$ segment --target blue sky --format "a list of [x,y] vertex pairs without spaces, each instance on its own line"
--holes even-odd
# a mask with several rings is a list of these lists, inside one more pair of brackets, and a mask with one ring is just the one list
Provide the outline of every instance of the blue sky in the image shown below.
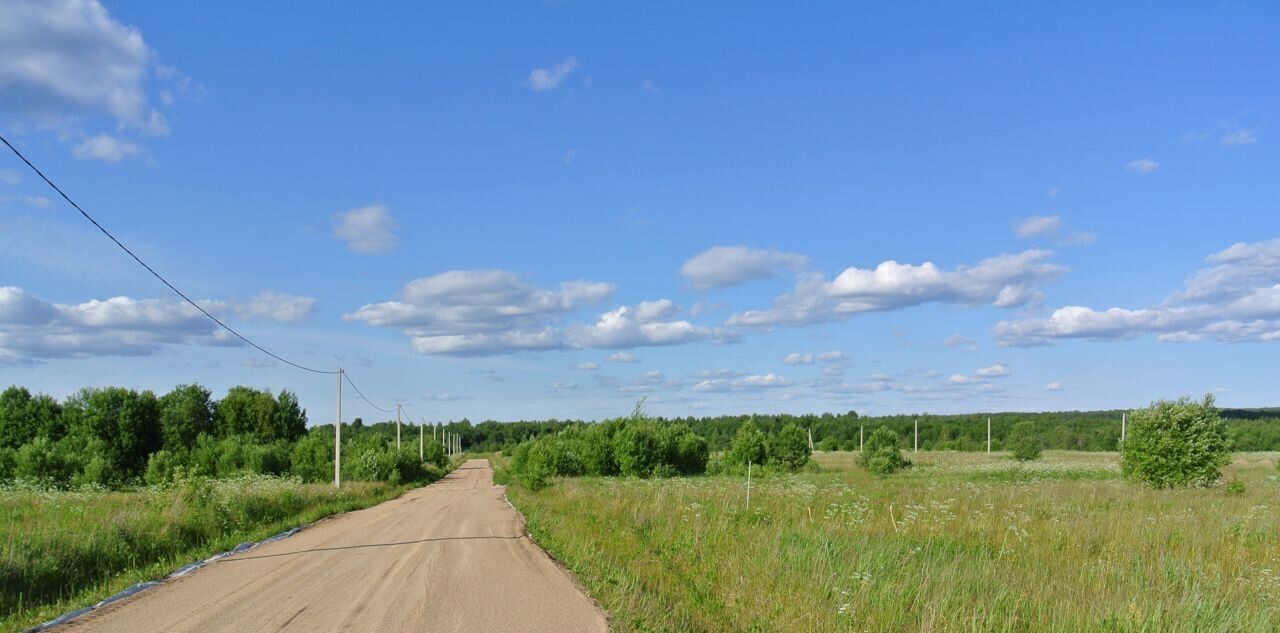
[[[283,356],[321,368],[343,367],[378,404],[403,402],[414,419],[606,417],[628,412],[639,397],[663,415],[788,411],[937,412],[1129,408],[1162,396],[1215,392],[1224,406],[1276,405],[1274,360],[1280,335],[1280,158],[1274,140],[1280,104],[1280,10],[1266,3],[1082,4],[1069,7],[891,7],[580,3],[266,7],[256,3],[28,2],[0,2],[0,131],[145,259],[241,332]],[[7,155],[0,158],[0,379],[63,396],[82,386],[118,384],[164,391],[181,382],[294,389],[317,423],[333,417],[333,379],[301,372],[226,341]],[[347,416],[379,417],[347,393]]]

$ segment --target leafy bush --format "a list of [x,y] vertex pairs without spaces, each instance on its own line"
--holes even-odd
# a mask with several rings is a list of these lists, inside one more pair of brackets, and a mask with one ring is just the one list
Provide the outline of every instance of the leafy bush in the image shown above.
[[747,464],[763,465],[767,458],[767,450],[766,437],[752,421],[746,421],[739,427],[725,461],[727,466],[746,468]]
[[885,427],[879,427],[867,438],[863,452],[860,458],[861,465],[869,472],[879,475],[889,475],[912,466],[910,460],[903,456],[899,448],[899,437],[894,431]]
[[47,486],[66,486],[78,469],[78,463],[69,456],[63,447],[45,437],[38,437],[19,448],[16,455],[14,473],[16,479]]
[[181,469],[181,459],[168,449],[163,449],[151,454],[149,458],[144,478],[147,484],[153,486],[159,486],[170,483],[174,480],[174,474]]
[[1021,461],[1031,461],[1040,459],[1042,452],[1042,445],[1035,426],[1032,422],[1024,421],[1014,425],[1010,432],[1007,442],[1007,446],[1016,460]]
[[795,424],[788,424],[782,428],[772,441],[769,452],[769,463],[785,471],[794,472],[802,468],[809,462],[811,455],[806,432]]
[[1122,447],[1122,470],[1125,475],[1157,488],[1206,486],[1217,482],[1222,477],[1221,469],[1230,462],[1230,448],[1225,425],[1216,409],[1213,396],[1209,393],[1200,403],[1184,397],[1174,401],[1160,400],[1130,415],[1127,438]]

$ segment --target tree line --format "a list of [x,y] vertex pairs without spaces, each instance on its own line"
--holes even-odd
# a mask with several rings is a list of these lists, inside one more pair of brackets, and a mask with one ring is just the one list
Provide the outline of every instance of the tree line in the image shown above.
[[[52,486],[87,485],[117,487],[142,483],[159,484],[184,476],[224,477],[244,473],[297,476],[308,482],[331,481],[333,476],[333,426],[308,427],[307,414],[292,391],[282,390],[278,394],[243,386],[232,387],[220,400],[199,384],[179,385],[164,395],[118,387],[86,388],[60,402],[45,394],[33,394],[24,387],[12,386],[0,393],[0,480],[18,479]],[[418,459],[416,440],[405,443],[401,452],[394,449],[394,424],[356,425],[343,434],[343,479],[406,482],[429,478],[447,464],[443,449],[435,442],[427,443],[423,460]],[[417,427],[407,424],[404,432],[417,435]]]
[[[1119,445],[1122,409],[1096,411],[1032,412],[1002,412],[949,415],[907,414],[884,416],[861,416],[856,412],[812,414],[729,415],[702,417],[655,417],[655,421],[684,425],[704,439],[712,453],[728,450],[741,426],[749,421],[766,435],[773,436],[790,424],[812,433],[816,450],[858,450],[860,440],[865,441],[876,428],[885,427],[911,442],[917,422],[921,450],[986,451],[987,419],[991,419],[993,449],[1008,450],[1014,426],[1025,422],[1026,432],[1038,438],[1044,448],[1050,450],[1115,451]],[[475,424],[465,419],[447,424],[448,430],[461,436],[467,449],[477,452],[509,451],[523,442],[589,423],[579,420],[559,420],[500,422],[491,420]],[[1220,408],[1219,413],[1224,420],[1234,451],[1280,451],[1280,408],[1242,409]]]

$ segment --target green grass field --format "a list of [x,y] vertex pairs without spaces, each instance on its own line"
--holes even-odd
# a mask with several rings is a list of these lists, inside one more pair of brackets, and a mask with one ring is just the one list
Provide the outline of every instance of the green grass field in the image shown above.
[[99,600],[136,582],[160,578],[182,565],[232,547],[241,542],[259,540],[289,528],[340,512],[362,508],[396,497],[408,487],[366,482],[346,483],[340,491],[324,484],[302,484],[294,480],[251,475],[227,480],[199,480],[169,488],[119,492],[97,491],[79,492],[0,489],[0,630],[20,630]]
[[856,453],[818,453],[821,472],[770,476],[754,481],[750,511],[746,507],[746,483],[740,478],[700,477],[658,480],[562,479],[539,493],[512,487],[508,496],[525,514],[533,538],[569,567],[610,613],[614,631],[1080,631],[1220,632],[1280,630],[1280,482],[1275,453],[1238,454],[1225,477],[1243,482],[1243,492],[1227,488],[1154,491],[1121,479],[1116,453],[1047,452],[1043,461],[1021,466],[1004,456],[979,453],[919,453],[913,470],[886,478],[870,477],[856,465]]

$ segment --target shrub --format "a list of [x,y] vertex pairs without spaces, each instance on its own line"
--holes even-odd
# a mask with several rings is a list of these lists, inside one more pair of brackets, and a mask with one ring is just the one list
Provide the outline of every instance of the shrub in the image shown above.
[[16,455],[14,473],[17,479],[48,486],[64,486],[70,482],[77,469],[78,464],[70,458],[60,445],[44,437],[38,437],[19,448]]
[[8,480],[13,479],[15,470],[18,450],[13,448],[5,447],[0,447],[0,480]]
[[647,477],[652,475],[654,467],[661,462],[660,444],[657,424],[651,420],[633,418],[626,421],[622,429],[615,434],[613,442],[615,457],[618,464],[620,474],[624,476]]
[[769,462],[778,468],[791,472],[798,471],[809,462],[811,455],[806,432],[794,424],[788,424],[782,428],[774,439],[769,451]]
[[1160,400],[1130,415],[1127,438],[1122,447],[1122,470],[1125,475],[1157,488],[1211,485],[1221,478],[1221,469],[1230,462],[1229,442],[1225,425],[1215,407],[1213,397],[1210,393],[1200,403],[1184,397],[1174,401]]
[[144,478],[147,484],[153,486],[158,486],[170,483],[174,480],[174,473],[180,468],[181,460],[171,451],[163,449],[150,455]]
[[829,436],[821,439],[817,444],[817,449],[826,452],[831,452],[841,450],[839,439],[833,436]]
[[550,451],[548,446],[549,438],[540,438],[535,440],[527,441],[517,446],[513,453],[511,464],[512,475],[520,484],[532,490],[540,490],[546,487],[554,473]]
[[1040,459],[1042,452],[1042,445],[1034,424],[1028,421],[1023,421],[1014,425],[1008,436],[1007,445],[1014,458],[1019,461],[1031,461]]
[[899,437],[894,431],[886,427],[882,427],[875,430],[866,440],[863,452],[860,457],[860,462],[863,467],[870,472],[877,475],[888,475],[910,467],[911,461],[904,457],[899,449]]
[[752,421],[746,421],[739,427],[726,458],[726,464],[731,467],[740,467],[744,469],[750,463],[761,465],[765,463],[767,455],[766,437]]

